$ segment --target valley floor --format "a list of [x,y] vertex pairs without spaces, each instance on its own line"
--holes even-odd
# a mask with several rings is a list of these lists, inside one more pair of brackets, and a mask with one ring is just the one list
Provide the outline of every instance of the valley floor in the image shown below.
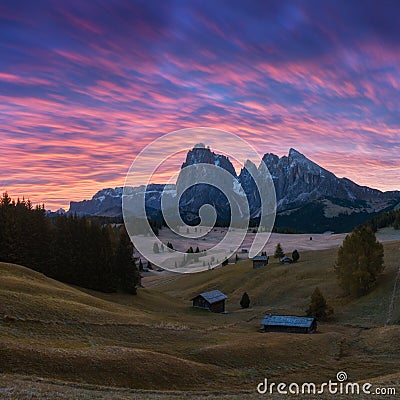
[[[338,248],[342,243],[347,233],[327,233],[323,234],[290,234],[272,233],[268,241],[263,250],[269,254],[273,254],[278,243],[281,243],[285,250],[289,255],[295,248],[299,251],[320,250],[334,248]],[[166,227],[159,231],[159,239],[165,243],[171,242],[177,250],[186,251],[191,245],[194,249],[198,245],[201,250],[211,248],[221,241],[227,231],[227,228],[215,228],[202,239],[190,239],[179,237]],[[400,230],[396,230],[390,227],[381,229],[376,235],[378,240],[382,242],[395,241],[400,241]],[[250,231],[247,234],[241,247],[249,249],[254,240],[255,234]]]

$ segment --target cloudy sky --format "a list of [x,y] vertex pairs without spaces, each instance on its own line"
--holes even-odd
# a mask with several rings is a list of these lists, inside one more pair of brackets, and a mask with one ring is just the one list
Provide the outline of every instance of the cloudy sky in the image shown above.
[[175,1],[80,1],[4,0],[0,4],[0,189],[13,195],[29,197],[33,202],[44,202],[48,208],[68,207],[69,201],[89,198],[99,189],[123,185],[126,173],[135,156],[147,143],[169,132],[182,128],[206,126],[228,130],[249,141],[261,154],[272,152],[282,157],[292,147],[341,177],[345,176],[359,183],[384,190],[400,189],[400,111],[400,3],[395,1],[286,1],[185,0]]

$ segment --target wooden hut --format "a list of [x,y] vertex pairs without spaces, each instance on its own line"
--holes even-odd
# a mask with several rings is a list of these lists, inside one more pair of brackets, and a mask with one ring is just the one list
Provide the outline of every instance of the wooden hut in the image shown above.
[[218,290],[214,290],[208,292],[202,293],[191,299],[193,303],[193,307],[201,308],[217,313],[221,313],[225,311],[225,301],[228,297],[225,294]]
[[262,326],[261,330],[264,332],[277,332],[300,333],[314,333],[317,329],[317,322],[315,318],[309,317],[290,316],[272,315],[266,315],[262,322]]
[[257,256],[252,259],[253,263],[253,269],[255,269],[268,265],[269,257],[265,255],[260,255],[262,256]]

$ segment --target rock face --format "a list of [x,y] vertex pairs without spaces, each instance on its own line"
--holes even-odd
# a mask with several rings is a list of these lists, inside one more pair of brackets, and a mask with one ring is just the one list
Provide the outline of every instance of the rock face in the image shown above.
[[[275,186],[278,212],[277,221],[278,225],[291,227],[295,229],[316,231],[319,223],[321,230],[337,230],[341,223],[337,218],[348,218],[349,223],[343,225],[347,230],[371,217],[377,212],[394,207],[400,200],[400,191],[384,192],[359,185],[346,178],[338,178],[332,173],[316,164],[294,149],[290,149],[288,156],[279,157],[270,153],[264,155],[262,159],[270,172]],[[204,184],[198,184],[185,191],[181,190],[188,182],[200,177],[206,178],[218,185],[218,178],[211,169],[200,166],[201,163],[219,166],[229,173],[225,175],[237,196],[246,195],[249,203],[251,218],[258,218],[260,207],[260,197],[254,181],[249,171],[253,172],[260,179],[264,179],[262,169],[248,160],[238,175],[228,157],[213,152],[200,143],[188,152],[176,184],[176,188],[172,185],[167,189],[171,192],[176,191],[178,195],[183,193],[180,202],[180,209],[186,220],[195,219],[201,206],[208,203],[214,206],[221,221],[229,220],[230,211],[227,199],[218,189]],[[121,206],[122,188],[100,190],[92,199],[79,202],[71,202],[69,212],[77,214],[115,216],[121,216]],[[147,186],[146,195],[146,206],[153,216],[161,215],[161,195],[165,185],[152,185]],[[143,193],[144,187],[132,188],[132,193]],[[189,175],[182,170],[189,166],[193,167]],[[309,218],[315,219],[315,227],[309,224]]]
[[[68,213],[80,215],[116,217],[122,217],[122,201],[123,187],[118,187],[114,189],[110,188],[101,190],[94,195],[91,200],[85,200],[78,202],[71,201]],[[129,195],[134,196],[141,196],[145,195],[146,203],[146,209],[150,217],[158,217],[161,206],[161,196],[165,188],[169,192],[176,192],[175,185],[151,184],[146,187],[142,186],[129,189]]]
[[320,199],[331,198],[353,201],[382,202],[399,197],[400,192],[390,192],[385,194],[378,190],[358,185],[346,178],[338,178],[332,173],[316,164],[294,149],[290,149],[288,156],[284,156],[280,158],[272,154],[265,154],[263,160],[270,172],[274,182],[276,193],[278,211],[282,211],[306,204]]
[[[214,206],[219,220],[226,221],[230,221],[230,208],[228,200],[219,188],[227,188],[226,192],[234,192],[236,187],[240,187],[236,172],[230,160],[225,155],[216,154],[209,149],[199,145],[188,152],[186,159],[181,168],[181,172],[178,177],[176,185],[177,189],[177,195],[180,196],[180,209],[184,219],[188,222],[196,218],[202,205],[207,204]],[[195,182],[199,182],[201,180],[205,180],[214,184],[215,186],[203,183],[199,183],[185,190]],[[219,168],[208,167],[200,164],[207,164],[211,166],[219,167],[226,171],[226,174],[219,173]]]
[[203,163],[208,164],[212,164],[220,167],[224,169],[229,172],[232,176],[236,177],[236,172],[233,166],[228,157],[223,155],[212,152],[209,148],[203,147],[205,145],[199,144],[187,153],[186,160],[182,165],[182,169],[188,166]]
[[240,173],[238,179],[247,197],[249,204],[251,217],[253,218],[257,216],[259,212],[261,203],[260,196],[258,192],[256,184],[252,175],[256,176],[260,173],[256,165],[252,162],[248,160],[245,164]]
[[121,215],[122,205],[122,194],[123,188],[121,187],[114,188],[116,189],[109,188],[101,190],[94,195],[91,200],[85,200],[78,202],[71,201],[70,206],[69,213],[80,215],[88,215],[111,216],[116,216]]

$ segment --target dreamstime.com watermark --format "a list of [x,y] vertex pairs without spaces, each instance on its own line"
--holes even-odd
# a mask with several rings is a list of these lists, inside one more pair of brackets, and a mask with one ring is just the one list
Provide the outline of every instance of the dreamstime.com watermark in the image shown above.
[[341,395],[358,395],[362,394],[369,395],[392,396],[396,396],[396,388],[392,387],[374,387],[374,385],[368,382],[361,383],[353,382],[346,382],[348,378],[346,372],[341,371],[336,374],[336,381],[330,380],[327,382],[317,384],[310,382],[299,384],[297,383],[269,382],[266,377],[263,382],[260,382],[257,386],[257,392],[262,395],[273,394],[279,394],[284,395],[288,394],[293,395],[320,395],[324,394]]

